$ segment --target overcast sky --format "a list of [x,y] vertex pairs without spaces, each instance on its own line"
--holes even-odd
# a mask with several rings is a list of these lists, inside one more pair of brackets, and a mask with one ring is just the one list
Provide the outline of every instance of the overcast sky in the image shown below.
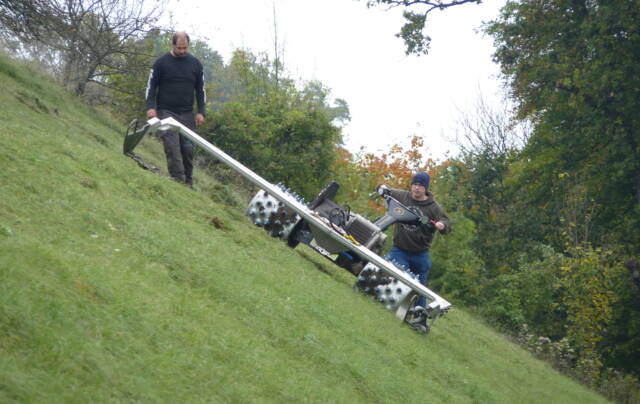
[[448,150],[455,154],[455,147],[446,140],[453,132],[458,109],[470,109],[480,90],[485,97],[500,102],[498,68],[491,60],[493,48],[491,39],[475,32],[481,23],[495,18],[505,0],[486,0],[480,5],[468,4],[430,13],[428,32],[432,38],[431,52],[425,56],[405,56],[403,41],[395,36],[402,26],[401,10],[367,9],[365,0],[259,0],[225,1],[173,0],[171,9],[175,27],[188,32],[198,39],[206,39],[211,48],[221,53],[226,63],[233,49],[244,48],[256,53],[267,52],[273,57],[274,39],[274,7],[279,44],[284,53],[284,63],[290,77],[301,80],[318,80],[331,89],[331,97],[345,99],[350,107],[352,120],[343,129],[346,147],[353,152],[363,146],[369,151],[385,150],[393,143],[405,144],[414,133],[423,136],[430,155],[437,159],[443,158]]

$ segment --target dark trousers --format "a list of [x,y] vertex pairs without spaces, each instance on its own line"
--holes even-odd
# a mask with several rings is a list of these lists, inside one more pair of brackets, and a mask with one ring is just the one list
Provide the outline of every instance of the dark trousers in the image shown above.
[[[169,130],[163,132],[160,136],[163,143],[167,162],[168,170],[171,177],[177,181],[188,185],[192,185],[194,146],[191,141],[177,132],[178,131]],[[172,117],[190,129],[195,131],[196,127],[194,114],[192,112],[180,113],[176,113],[166,110],[159,110],[158,113],[160,119]]]

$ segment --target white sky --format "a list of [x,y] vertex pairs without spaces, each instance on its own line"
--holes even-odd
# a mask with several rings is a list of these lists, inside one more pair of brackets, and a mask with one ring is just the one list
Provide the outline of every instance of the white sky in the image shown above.
[[470,109],[481,91],[485,98],[499,102],[498,67],[490,60],[493,49],[491,38],[475,32],[482,22],[494,19],[505,0],[486,0],[480,5],[468,4],[430,13],[427,32],[432,37],[431,52],[425,56],[405,56],[403,40],[394,36],[402,26],[401,9],[366,8],[366,0],[244,0],[240,1],[218,0],[173,0],[173,23],[177,29],[185,30],[195,38],[206,40],[211,48],[218,51],[227,63],[231,52],[237,48],[249,49],[254,53],[267,52],[272,58],[274,53],[274,6],[280,47],[284,53],[283,61],[290,77],[301,80],[317,79],[331,89],[331,97],[346,99],[353,119],[343,129],[345,144],[353,153],[363,146],[370,152],[385,150],[394,143],[405,145],[413,133],[425,137],[426,154],[441,160],[448,150],[455,154],[455,146],[446,140],[452,135],[458,110]]

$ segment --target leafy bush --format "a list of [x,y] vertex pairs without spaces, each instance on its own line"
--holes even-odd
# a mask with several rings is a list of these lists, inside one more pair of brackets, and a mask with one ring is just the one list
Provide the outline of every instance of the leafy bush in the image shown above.
[[432,256],[433,266],[430,272],[430,287],[459,301],[463,304],[469,306],[477,306],[483,301],[482,292],[484,273],[483,263],[472,248],[472,244],[475,231],[475,227],[473,222],[458,212],[451,212],[447,213],[454,227],[454,231],[445,237],[435,237],[432,249]]

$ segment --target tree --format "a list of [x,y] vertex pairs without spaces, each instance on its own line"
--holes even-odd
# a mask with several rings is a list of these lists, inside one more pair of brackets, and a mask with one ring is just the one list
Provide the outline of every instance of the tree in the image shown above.
[[257,56],[245,50],[236,50],[229,64],[225,67],[220,80],[220,87],[224,92],[225,102],[218,104],[202,131],[213,142],[235,158],[272,182],[282,182],[307,198],[312,198],[330,179],[330,167],[336,157],[336,149],[342,141],[341,129],[332,122],[348,116],[348,106],[344,102],[342,110],[329,104],[329,89],[316,81],[305,83],[300,89],[293,80],[285,76],[278,60],[270,60],[265,54]]
[[[383,183],[395,188],[407,189],[410,185],[411,177],[418,171],[426,171],[433,175],[436,163],[426,155],[427,151],[424,145],[424,140],[421,136],[413,135],[408,150],[397,144],[391,146],[389,150],[380,155],[369,152],[363,148],[355,156],[344,149],[338,149],[338,155],[332,169],[334,177],[344,188],[343,192],[338,194],[338,202],[346,202],[357,211],[369,215],[379,214],[384,211],[383,203],[380,198],[371,199],[369,195],[375,190],[376,186]],[[432,176],[432,184],[437,180]]]
[[128,46],[131,40],[140,36],[157,22],[162,12],[163,7],[153,7],[143,0],[0,0],[0,22],[6,31],[26,44],[39,43],[48,47],[56,52],[63,67],[63,81],[79,95],[84,93],[87,83],[91,81],[102,81],[107,69],[113,70],[118,67],[116,56],[126,56],[136,51]]
[[[528,128],[512,120],[510,111],[506,107],[498,109],[490,104],[480,95],[470,111],[460,112],[456,127],[455,142],[461,152],[457,159],[451,161],[442,174],[442,182],[450,184],[444,193],[450,202],[450,210],[458,210],[475,223],[476,236],[473,244],[477,254],[484,261],[489,275],[495,276],[502,270],[515,263],[519,251],[536,236],[530,212],[518,210],[521,205],[517,187],[510,180],[513,163],[517,161],[528,136]],[[522,232],[523,227],[529,231]]]
[[566,174],[575,179],[581,178],[586,194],[591,198],[596,209],[590,217],[594,227],[588,241],[601,245],[618,244],[632,254],[640,251],[640,156],[640,15],[640,0],[585,1],[565,0],[543,1],[520,1],[510,0],[504,7],[499,18],[486,26],[486,31],[494,37],[496,48],[495,59],[499,64],[512,96],[517,103],[519,117],[534,122],[534,130],[524,151],[527,167],[523,172],[540,185],[531,190],[531,205],[540,207],[547,217],[553,217],[562,208],[564,195],[562,183]]
[[491,104],[483,95],[479,94],[471,111],[458,111],[458,117],[456,121],[455,137],[454,142],[464,156],[476,154],[489,149],[493,154],[507,154],[513,151],[520,150],[526,145],[531,131],[528,122],[515,120],[512,112],[508,106],[498,108]]
[[350,121],[351,118],[348,104],[344,99],[338,98],[334,100],[334,105],[330,105],[329,95],[331,90],[325,86],[320,82],[316,80],[311,80],[313,81],[306,82],[300,94],[302,103],[312,108],[319,109],[323,111],[331,121],[340,124],[344,124]]
[[483,0],[367,0],[367,7],[380,6],[386,6],[389,8],[393,8],[401,6],[408,9],[402,12],[406,21],[401,30],[396,36],[403,39],[406,47],[405,52],[407,55],[412,54],[428,54],[431,38],[424,31],[428,15],[435,10],[443,10],[452,7],[470,3],[480,4]]
[[[640,0],[551,0],[547,1],[509,0],[501,11],[499,18],[486,26],[486,31],[494,37],[496,47],[495,60],[500,64],[504,79],[517,106],[517,117],[532,122],[532,132],[518,159],[509,165],[508,183],[513,186],[511,215],[523,217],[535,211],[537,228],[520,228],[520,234],[553,246],[557,259],[544,258],[537,264],[530,259],[513,272],[498,277],[495,289],[503,294],[492,297],[494,307],[506,307],[506,296],[516,295],[517,288],[529,293],[526,282],[552,285],[555,293],[546,305],[566,317],[564,335],[580,350],[578,367],[592,359],[596,369],[601,359],[605,365],[622,367],[637,374],[638,299],[628,275],[619,265],[625,256],[640,252],[640,80]],[[558,327],[524,311],[525,295],[512,301],[524,315],[523,319],[542,332],[550,332]],[[555,274],[542,282],[535,280],[544,273]]]

